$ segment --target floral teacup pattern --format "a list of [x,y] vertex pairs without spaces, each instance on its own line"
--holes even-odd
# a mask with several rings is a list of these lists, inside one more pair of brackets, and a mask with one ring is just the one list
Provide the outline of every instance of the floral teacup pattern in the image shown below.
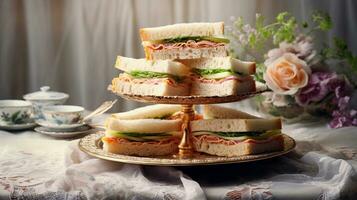
[[53,106],[48,106],[43,108],[42,111],[41,121],[45,121],[47,124],[51,124],[55,126],[58,125],[68,125],[80,123],[83,118],[83,116],[84,108],[79,106],[63,105],[55,105]]
[[23,124],[28,123],[32,121],[31,117],[32,113],[32,107],[31,103],[25,101],[17,100],[1,100],[0,103],[0,124],[2,125],[6,125]]

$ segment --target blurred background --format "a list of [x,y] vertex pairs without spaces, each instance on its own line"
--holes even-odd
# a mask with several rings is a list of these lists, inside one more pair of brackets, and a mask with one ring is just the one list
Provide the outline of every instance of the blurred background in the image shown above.
[[[346,40],[353,53],[357,54],[357,1],[351,0],[190,0],[75,0],[0,0],[0,99],[21,99],[24,94],[36,91],[42,86],[47,85],[53,90],[68,93],[70,97],[68,104],[82,105],[88,109],[93,109],[105,100],[117,98],[106,89],[112,78],[119,74],[113,67],[117,55],[139,58],[144,56],[138,32],[140,27],[151,27],[184,22],[209,22],[224,21],[227,26],[232,24],[231,18],[241,16],[248,22],[254,22],[256,13],[262,13],[270,22],[279,12],[287,11],[294,15],[298,20],[306,20],[314,10],[320,10],[328,12],[331,16],[334,24],[333,30],[328,34],[322,34],[318,39],[328,43],[332,43],[332,36],[336,35]],[[130,109],[140,104],[121,99],[114,111],[121,111]]]

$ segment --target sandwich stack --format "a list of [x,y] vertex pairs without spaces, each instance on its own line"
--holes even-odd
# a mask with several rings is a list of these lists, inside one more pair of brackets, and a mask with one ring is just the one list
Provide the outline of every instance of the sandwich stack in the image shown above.
[[152,28],[144,28],[140,30],[140,34],[146,57],[146,59],[135,59],[118,56],[115,67],[124,72],[114,79],[109,87],[114,93],[122,94],[141,95],[164,96],[223,96],[236,95],[248,93],[255,91],[255,82],[251,75],[255,73],[255,62],[244,62],[228,56],[227,47],[229,40],[224,37],[224,22],[217,23],[198,23],[178,24]]
[[178,151],[178,146],[181,136],[181,120],[175,117],[175,113],[180,112],[180,106],[172,105],[153,105],[126,112],[114,114],[106,120],[106,128],[105,137],[102,138],[103,144],[103,149],[108,152],[126,155],[147,156],[156,156],[172,154]]
[[[109,87],[112,92],[122,95],[153,96],[168,96],[217,97],[236,96],[256,91],[255,82],[252,76],[255,72],[255,63],[242,61],[228,56],[227,47],[229,41],[224,36],[224,25],[222,21],[218,23],[200,23],[178,24],[153,28],[144,28],[140,30],[140,34],[146,58],[138,59],[117,56],[115,67],[124,72],[114,79]],[[183,106],[184,107],[172,105],[155,105],[115,114],[107,119],[105,137],[102,138],[104,150],[113,153],[140,156],[159,156],[175,154],[180,149],[191,149],[216,156],[224,156],[228,157],[282,150],[284,147],[283,138],[280,133],[281,124],[280,119],[258,119],[254,116],[238,111],[232,111],[217,107],[205,107],[203,116],[195,114],[192,104]]]

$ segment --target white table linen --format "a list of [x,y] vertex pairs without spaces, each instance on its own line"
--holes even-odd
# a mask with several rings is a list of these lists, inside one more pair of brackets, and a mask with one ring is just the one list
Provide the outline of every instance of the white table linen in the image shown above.
[[37,199],[357,199],[357,127],[352,127],[337,129],[328,129],[324,121],[318,122],[285,124],[283,128],[284,132],[296,139],[297,143],[297,149],[288,155],[268,160],[249,163],[215,166],[189,167],[159,167],[135,165],[116,163],[91,157],[78,149],[78,140],[59,140],[47,137],[31,131],[12,133],[0,130],[0,199],[5,199],[9,197],[23,197]]

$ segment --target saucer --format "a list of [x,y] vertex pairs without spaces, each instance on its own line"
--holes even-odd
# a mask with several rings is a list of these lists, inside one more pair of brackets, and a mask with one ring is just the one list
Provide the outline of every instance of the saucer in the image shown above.
[[30,129],[31,129],[38,125],[34,122],[29,122],[31,123],[19,124],[14,124],[8,125],[2,124],[0,125],[0,129],[4,130],[8,130],[12,131],[10,130],[16,131]]
[[49,128],[40,126],[35,128],[34,130],[39,133],[42,134],[53,137],[58,138],[71,138],[76,137],[83,134],[88,133],[93,129],[92,127],[85,125],[80,127],[79,127],[70,131],[64,131],[56,130]]
[[50,123],[47,122],[42,120],[38,120],[37,122],[36,120],[36,123],[43,127],[48,128],[53,130],[57,130],[66,131],[64,132],[70,131],[72,130],[86,125],[85,123],[71,124],[59,124],[57,125]]

